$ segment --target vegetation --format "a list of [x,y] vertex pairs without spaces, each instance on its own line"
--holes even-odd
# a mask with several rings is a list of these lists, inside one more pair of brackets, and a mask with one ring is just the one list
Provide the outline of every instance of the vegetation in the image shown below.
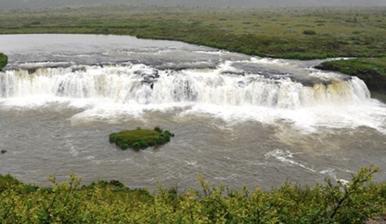
[[304,33],[302,34],[309,35],[316,35],[316,32],[312,30],[306,30],[302,32]]
[[110,134],[109,139],[110,143],[114,143],[123,150],[128,150],[126,149],[131,148],[137,151],[147,148],[147,147],[158,146],[168,143],[173,135],[170,131],[159,129],[161,128],[157,127],[153,129],[155,130],[137,128],[136,130],[128,130]]
[[356,76],[365,81],[365,82],[373,94],[386,95],[386,57],[379,58],[362,58],[346,60],[341,60],[324,62],[316,68],[327,70],[335,71],[350,75],[351,76]]
[[[198,11],[181,9],[172,11],[165,9],[137,9],[105,7],[102,11],[98,8],[77,8],[57,9],[53,11],[0,11],[0,33],[74,33],[127,34],[145,38],[177,40],[255,55],[297,59],[310,59],[332,57],[364,57],[359,59],[323,63],[320,68],[338,71],[364,79],[371,89],[377,90],[386,89],[374,81],[374,86],[365,80],[368,75],[371,82],[385,76],[386,22],[386,9],[359,10],[351,9],[339,10],[335,9],[261,10]],[[302,187],[288,183],[269,192],[258,189],[252,192],[245,189],[240,191],[227,190],[223,187],[211,186],[203,182],[201,191],[189,191],[180,193],[175,190],[162,190],[153,194],[143,189],[129,189],[117,181],[103,181],[82,187],[79,180],[73,176],[68,182],[59,183],[52,179],[53,187],[40,187],[22,183],[8,175],[0,177],[0,223],[290,223],[353,223],[363,223],[386,212],[386,183],[375,183],[371,181],[376,168],[361,169],[348,184],[336,183],[332,181],[310,187]],[[161,130],[138,129],[110,134],[110,141],[122,149],[132,148],[138,150],[148,147],[167,143],[174,134]],[[0,69],[6,64],[6,57],[0,54]]]
[[1,70],[7,65],[8,61],[8,60],[7,56],[1,53],[0,54],[0,70]]
[[86,33],[109,34],[126,34],[144,38],[176,40],[219,48],[254,55],[273,57],[297,59],[309,59],[333,57],[374,57],[385,56],[386,42],[386,8],[370,9],[333,9],[329,8],[309,9],[257,9],[243,10],[229,9],[225,10],[215,9],[208,10],[154,8],[117,7],[107,6],[102,8],[70,8],[34,11],[0,11],[0,34],[19,33]]
[[81,186],[78,179],[73,177],[65,183],[57,183],[53,178],[51,187],[39,187],[22,183],[10,176],[0,176],[0,223],[124,223],[248,223],[286,223],[290,224],[309,223],[327,224],[338,223],[362,224],[371,218],[377,217],[386,211],[386,183],[374,183],[370,180],[377,169],[371,168],[366,168],[357,173],[348,184],[335,183],[331,181],[311,187],[301,187],[288,183],[269,192],[262,191],[258,189],[252,192],[245,189],[240,191],[227,190],[223,187],[214,187],[202,181],[202,191],[179,192],[175,190],[161,190],[157,193],[151,193],[142,189],[130,189],[117,181],[102,181],[86,186]]

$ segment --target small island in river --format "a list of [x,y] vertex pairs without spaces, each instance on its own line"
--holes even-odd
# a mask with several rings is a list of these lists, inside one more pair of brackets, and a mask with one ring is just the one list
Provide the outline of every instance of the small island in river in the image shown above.
[[1,70],[6,66],[8,62],[8,58],[5,54],[1,53],[0,54],[0,70]]
[[111,144],[115,143],[119,148],[123,150],[128,150],[126,149],[131,148],[137,151],[150,147],[163,145],[170,142],[171,137],[174,137],[174,134],[167,130],[163,130],[157,126],[154,130],[148,129],[144,129],[138,128],[134,130],[127,130],[115,133],[113,133],[109,136],[109,140]]

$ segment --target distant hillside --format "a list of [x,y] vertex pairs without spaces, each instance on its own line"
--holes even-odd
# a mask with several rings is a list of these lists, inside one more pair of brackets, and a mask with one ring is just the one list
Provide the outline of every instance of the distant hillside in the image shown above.
[[237,1],[231,0],[156,0],[0,0],[0,9],[9,9],[32,8],[46,8],[70,6],[79,6],[105,4],[126,4],[134,6],[155,6],[178,7],[193,7],[204,8],[208,7],[223,8],[231,7],[232,8],[269,7],[307,7],[330,6],[341,6],[350,7],[363,6],[367,7],[378,6],[386,6],[386,0],[324,0],[323,1],[317,0],[239,0]]

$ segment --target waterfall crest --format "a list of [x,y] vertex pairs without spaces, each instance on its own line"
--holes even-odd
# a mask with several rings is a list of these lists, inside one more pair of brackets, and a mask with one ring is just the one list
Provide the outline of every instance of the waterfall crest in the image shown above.
[[333,79],[325,83],[317,83],[307,87],[300,82],[293,81],[289,78],[275,79],[255,74],[236,74],[224,71],[222,67],[215,69],[187,70],[176,71],[170,70],[158,70],[142,64],[125,66],[91,66],[59,68],[40,68],[33,70],[17,70],[7,71],[0,75],[0,97],[5,98],[35,96],[43,97],[108,99],[116,103],[128,104],[132,103],[143,104],[192,103],[237,106],[264,106],[278,108],[297,108],[325,104],[336,104],[359,103],[370,98],[370,93],[363,81],[355,77],[345,80]]

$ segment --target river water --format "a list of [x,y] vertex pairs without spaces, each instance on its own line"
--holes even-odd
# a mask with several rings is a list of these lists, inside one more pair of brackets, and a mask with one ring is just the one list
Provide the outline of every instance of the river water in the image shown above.
[[[0,149],[8,152],[0,155],[0,174],[9,173],[28,183],[47,184],[49,175],[64,180],[68,175],[76,174],[86,183],[101,179],[117,179],[131,187],[145,187],[154,189],[160,186],[183,189],[198,187],[197,179],[202,177],[212,183],[224,184],[233,188],[260,186],[265,189],[277,186],[287,180],[300,184],[313,184],[327,177],[337,180],[346,180],[361,166],[376,165],[382,168],[377,180],[386,180],[386,105],[372,98],[364,82],[357,78],[313,69],[320,61],[306,61],[284,60],[254,57],[171,41],[144,40],[125,36],[40,34],[36,35],[0,35],[0,51],[9,55],[9,64],[0,76]],[[158,149],[148,149],[140,152],[122,151],[108,143],[108,136],[111,132],[139,127],[152,128],[157,126],[170,130],[177,135],[170,143]]]

